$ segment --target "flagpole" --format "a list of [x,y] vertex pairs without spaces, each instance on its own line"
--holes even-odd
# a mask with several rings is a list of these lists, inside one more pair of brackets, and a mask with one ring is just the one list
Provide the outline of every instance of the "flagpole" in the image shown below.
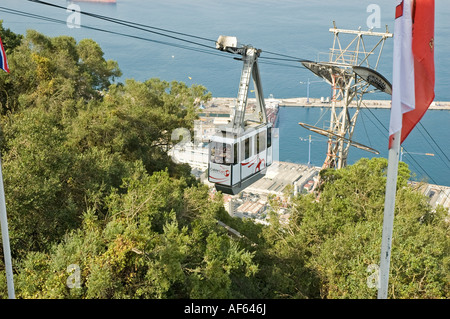
[[396,192],[397,188],[397,182],[400,147],[400,137],[401,131],[397,131],[393,136],[391,147],[389,150],[386,187],[385,196],[384,215],[382,237],[380,260],[379,276],[378,299],[387,299],[388,291],[389,273],[390,265],[391,249],[394,217]]
[[13,277],[11,255],[9,237],[7,218],[6,211],[5,194],[4,189],[2,172],[1,165],[1,156],[0,158],[0,218],[4,257],[6,274],[8,295],[8,299],[15,299],[15,294]]
[[[8,299],[15,299],[14,285],[12,267],[10,246],[9,237],[6,209],[5,194],[4,189],[2,172],[1,167],[1,153],[0,155],[0,220],[2,237],[4,258],[6,275],[8,295]],[[8,73],[10,72],[6,56],[6,53],[2,42],[0,37],[0,69]]]

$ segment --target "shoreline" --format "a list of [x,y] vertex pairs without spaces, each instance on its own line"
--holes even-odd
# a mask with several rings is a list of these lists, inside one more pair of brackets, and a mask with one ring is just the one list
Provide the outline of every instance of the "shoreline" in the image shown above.
[[[281,107],[331,107],[331,102],[325,102],[318,98],[309,98],[309,104],[306,97],[299,97],[297,98],[282,98],[278,99],[268,98],[265,99],[266,103],[266,107],[272,103],[277,103]],[[363,104],[362,108],[385,109],[390,109],[391,105],[391,100],[363,100]],[[207,107],[216,106],[216,107],[225,106],[231,107],[230,106],[234,105],[235,98],[223,97],[213,97],[210,102],[207,103]],[[450,101],[433,101],[430,106],[428,110],[450,110]],[[256,98],[249,98],[248,101],[249,104],[256,103]],[[352,102],[349,107],[352,108],[356,107],[356,103]],[[340,107],[338,103],[338,107]]]

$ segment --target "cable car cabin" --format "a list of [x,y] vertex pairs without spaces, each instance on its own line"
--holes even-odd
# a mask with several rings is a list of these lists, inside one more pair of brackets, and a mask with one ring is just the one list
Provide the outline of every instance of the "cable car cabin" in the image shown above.
[[209,146],[209,152],[208,179],[211,183],[215,183],[216,190],[228,194],[233,195],[237,194],[247,187],[261,178],[266,174],[267,167],[272,164],[272,123],[264,123],[253,127],[248,128],[241,134],[234,134],[226,131],[222,131],[212,137]]
[[[243,65],[239,87],[238,95],[232,119],[228,125],[211,138],[209,146],[208,180],[215,184],[217,190],[227,194],[237,194],[244,189],[265,175],[267,168],[272,162],[272,124],[267,119],[265,106],[257,60],[261,51],[250,46],[237,47],[237,37],[220,36],[216,43],[216,49],[243,56],[239,60],[243,61]],[[250,79],[253,78],[254,88],[256,99],[256,105],[253,115],[253,119],[246,120],[246,110]]]

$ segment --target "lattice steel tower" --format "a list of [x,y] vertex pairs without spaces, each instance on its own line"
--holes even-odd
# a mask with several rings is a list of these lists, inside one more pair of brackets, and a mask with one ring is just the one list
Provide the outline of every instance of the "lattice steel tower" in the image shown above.
[[[322,78],[330,84],[332,90],[330,123],[328,128],[321,128],[303,123],[298,124],[312,131],[328,137],[328,146],[326,158],[322,168],[341,168],[347,165],[347,159],[350,145],[377,154],[378,152],[370,147],[354,142],[352,138],[364,94],[369,92],[370,87],[391,94],[391,85],[382,75],[376,72],[386,39],[393,36],[386,27],[386,32],[380,32],[338,29],[333,21],[334,27],[328,30],[334,34],[333,45],[328,54],[328,61],[319,62],[303,61],[302,64],[318,76]],[[365,37],[375,38],[375,44],[371,43],[369,48]],[[351,38],[345,45],[343,41]]]

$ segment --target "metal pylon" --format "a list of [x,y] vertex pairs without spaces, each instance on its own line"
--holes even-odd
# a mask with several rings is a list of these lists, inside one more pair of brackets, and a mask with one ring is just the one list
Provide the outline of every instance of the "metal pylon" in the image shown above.
[[[386,28],[386,32],[380,32],[338,29],[333,21],[334,27],[328,30],[334,34],[333,46],[330,50],[328,61],[319,62],[305,61],[302,64],[330,84],[332,93],[330,123],[328,128],[318,128],[307,125],[299,124],[317,133],[324,135],[329,138],[326,158],[322,168],[341,168],[347,165],[347,159],[350,146],[357,147],[375,153],[379,152],[368,147],[352,141],[354,131],[364,94],[368,92],[372,83],[357,74],[354,67],[363,67],[373,71],[377,69],[386,38],[393,37]],[[378,41],[369,48],[365,40],[368,37],[378,38]],[[345,46],[341,35],[351,38]]]

